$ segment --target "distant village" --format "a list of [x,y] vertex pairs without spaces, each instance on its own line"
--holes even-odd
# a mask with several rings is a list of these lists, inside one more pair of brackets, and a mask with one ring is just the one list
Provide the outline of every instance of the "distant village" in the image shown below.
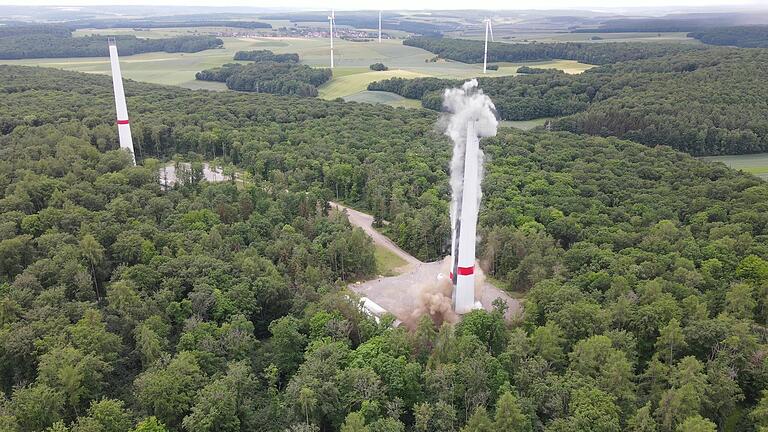
[[[329,31],[326,29],[320,29],[316,27],[308,27],[296,26],[294,27],[282,27],[274,29],[228,29],[224,31],[212,31],[207,34],[219,37],[256,38],[269,37],[289,37],[312,38],[325,38],[329,37]],[[341,27],[334,30],[335,37],[346,40],[355,41],[366,41],[378,38],[378,32]],[[382,33],[382,39],[395,39],[386,33]]]

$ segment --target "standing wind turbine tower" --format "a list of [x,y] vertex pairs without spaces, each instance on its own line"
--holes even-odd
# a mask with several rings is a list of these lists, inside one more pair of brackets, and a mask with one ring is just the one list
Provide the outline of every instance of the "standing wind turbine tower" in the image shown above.
[[110,37],[108,40],[112,77],[115,101],[120,148],[128,150],[130,152],[133,164],[136,165],[133,145],[125,96],[124,94],[123,83],[115,38]]
[[483,73],[485,74],[487,71],[488,49],[489,32],[490,34],[491,41],[493,41],[492,23],[490,18],[486,18],[484,21],[485,25],[485,43],[484,54]]
[[476,121],[472,118],[467,124],[461,196],[457,201],[457,216],[452,232],[451,269],[450,277],[454,286],[453,295],[454,311],[459,314],[465,314],[475,308],[475,264],[476,228],[478,215],[480,182],[479,151],[479,139],[476,127]]
[[334,67],[334,34],[335,13],[333,9],[329,17],[328,17],[330,29],[330,68],[333,69]]
[[378,22],[378,43],[381,43],[382,41],[382,11],[379,11]]

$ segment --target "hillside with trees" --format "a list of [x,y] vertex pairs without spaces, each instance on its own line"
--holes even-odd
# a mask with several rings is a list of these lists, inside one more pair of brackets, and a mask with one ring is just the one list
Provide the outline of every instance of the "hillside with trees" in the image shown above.
[[[72,37],[68,30],[64,32],[56,26],[41,30],[35,26],[29,30],[11,27],[7,29],[0,29],[0,59],[64,58],[71,57],[104,57],[109,55],[106,35],[100,35],[77,37]],[[144,39],[133,36],[121,36],[116,37],[119,48],[120,54],[124,56],[150,52],[191,53],[221,47],[223,43],[221,39],[211,36],[183,36],[167,38]]]
[[[574,60],[584,63],[599,65],[649,58],[678,53],[699,50],[698,46],[676,43],[584,43],[578,42],[556,43],[516,43],[488,42],[488,62],[506,62],[539,61],[558,59]],[[482,63],[484,54],[483,41],[479,40],[427,37],[412,37],[403,41],[404,45],[420,48],[431,52],[443,58],[468,63]]]
[[644,17],[610,18],[602,20],[597,28],[582,28],[571,30],[575,33],[611,33],[634,32],[691,32],[726,26],[753,25],[765,23],[765,17],[763,13],[747,12],[735,12],[705,12],[683,13],[671,13],[667,15],[656,17]]
[[713,27],[690,33],[687,35],[709,45],[733,46],[747,48],[768,48],[768,26],[764,25],[757,25],[753,26]]
[[744,154],[768,151],[768,133],[762,120],[768,113],[768,81],[762,79],[768,59],[768,51],[755,49],[718,49],[675,56],[666,59],[650,60],[606,67],[603,71],[610,77],[606,85],[598,88],[594,101],[587,110],[559,120],[552,127],[573,132],[617,136],[650,145],[666,145],[694,155]]
[[[508,120],[526,120],[544,117],[564,117],[554,122],[552,127],[573,132],[624,138],[649,145],[666,145],[694,155],[744,154],[768,151],[768,133],[762,123],[768,112],[768,81],[764,80],[768,51],[753,49],[712,49],[603,66],[575,75],[552,71],[530,75],[479,79],[480,86],[494,101],[501,119]],[[421,99],[424,107],[440,111],[442,90],[458,85],[461,81],[430,78],[403,79],[394,78],[369,84],[368,89],[393,92],[409,98]]]
[[[129,167],[129,157],[117,149],[110,78],[48,69],[0,66],[0,389],[0,426],[7,431],[359,431],[478,432],[492,430],[546,431],[713,431],[727,424],[742,432],[768,427],[767,303],[764,282],[768,275],[768,186],[757,178],[659,146],[652,149],[629,141],[553,132],[504,129],[482,143],[488,158],[480,223],[480,253],[488,272],[509,288],[528,293],[521,323],[505,324],[501,304],[495,312],[473,311],[460,324],[439,326],[424,318],[413,332],[373,322],[341,290],[346,282],[375,274],[371,241],[342,217],[328,212],[327,200],[337,199],[389,220],[388,235],[425,260],[443,255],[447,238],[449,143],[433,129],[438,116],[431,111],[255,94],[203,92],[126,81],[139,167]],[[177,153],[232,162],[247,175],[247,182],[198,183],[200,166],[194,163],[188,180],[165,192],[157,184],[158,159]]]
[[[525,120],[568,115],[585,110],[595,95],[594,88],[588,83],[559,71],[549,71],[537,69],[544,72],[531,74],[527,76],[513,76],[494,78],[479,78],[478,82],[485,93],[492,97],[500,118],[506,120]],[[369,83],[368,90],[392,92],[411,99],[420,99],[423,107],[438,111],[442,110],[442,97],[444,89],[461,85],[461,80],[430,78],[419,78],[407,79],[394,77],[386,80]]]

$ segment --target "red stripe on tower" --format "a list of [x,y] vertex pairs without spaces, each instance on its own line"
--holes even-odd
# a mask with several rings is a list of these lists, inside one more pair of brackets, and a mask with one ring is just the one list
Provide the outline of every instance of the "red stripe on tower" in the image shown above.
[[129,120],[128,119],[124,120],[119,120],[118,118],[117,123],[119,125],[124,125],[129,124]]
[[472,267],[458,267],[457,271],[458,275],[463,276],[472,275],[474,272],[474,266],[470,266]]

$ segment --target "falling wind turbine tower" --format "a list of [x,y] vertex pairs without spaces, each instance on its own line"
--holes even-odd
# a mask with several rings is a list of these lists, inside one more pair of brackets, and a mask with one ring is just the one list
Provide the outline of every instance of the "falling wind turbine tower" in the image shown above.
[[333,69],[334,67],[334,34],[335,13],[333,9],[330,16],[328,16],[330,30],[330,68]]
[[451,267],[450,277],[454,286],[453,297],[454,311],[459,314],[465,314],[476,308],[475,297],[475,260],[476,230],[479,200],[480,176],[479,157],[479,140],[475,120],[469,120],[467,124],[466,137],[461,195],[457,201],[457,217],[452,232]]
[[483,71],[484,75],[487,71],[488,50],[488,46],[489,34],[492,42],[493,40],[493,33],[491,19],[487,17],[484,21],[485,25],[485,41],[484,54]]
[[108,41],[114,94],[115,100],[120,148],[128,151],[131,156],[133,165],[136,164],[127,108],[125,96],[123,87],[123,83],[115,38],[109,37]]

